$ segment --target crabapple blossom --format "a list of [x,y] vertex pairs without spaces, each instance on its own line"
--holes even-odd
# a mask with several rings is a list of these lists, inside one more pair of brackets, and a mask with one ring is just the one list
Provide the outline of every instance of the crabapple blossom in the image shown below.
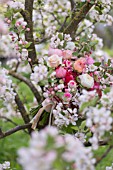
[[[33,133],[31,138],[29,147],[27,148],[21,148],[18,153],[19,154],[19,158],[18,160],[25,170],[30,170],[39,169],[44,170],[55,169],[57,170],[58,168],[59,167],[55,166],[55,161],[56,163],[58,156],[62,162],[65,169],[73,167],[74,170],[85,170],[89,169],[90,170],[94,170],[94,166],[92,165],[96,162],[95,161],[92,157],[93,155],[90,148],[85,148],[81,142],[77,139],[76,140],[73,136],[69,135],[62,136],[58,134],[58,130],[54,127],[46,127],[46,128],[38,133],[36,132]],[[51,146],[49,143],[50,139],[51,141]],[[47,162],[47,164],[44,163]],[[60,155],[59,153],[60,150]]]

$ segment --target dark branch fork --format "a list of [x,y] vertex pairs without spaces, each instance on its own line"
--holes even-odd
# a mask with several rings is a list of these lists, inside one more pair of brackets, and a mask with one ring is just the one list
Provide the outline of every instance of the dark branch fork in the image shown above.
[[16,126],[16,127],[5,132],[2,132],[1,128],[0,130],[0,139],[4,138],[13,134],[21,130],[27,129],[31,128],[31,123],[28,123],[24,125]]

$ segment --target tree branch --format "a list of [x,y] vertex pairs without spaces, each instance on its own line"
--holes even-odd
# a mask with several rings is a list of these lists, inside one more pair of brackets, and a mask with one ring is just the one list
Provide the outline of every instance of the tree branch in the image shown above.
[[28,33],[26,30],[25,35],[25,37],[26,41],[31,42],[30,48],[29,46],[30,51],[28,51],[28,57],[31,58],[32,63],[33,65],[36,61],[36,52],[34,40],[33,33],[33,23],[32,19],[33,7],[34,0],[25,0],[25,10],[21,10],[21,12],[20,12],[24,19],[27,23],[27,25],[30,29],[30,30]]
[[41,97],[38,91],[35,87],[30,80],[25,77],[23,77],[23,76],[18,74],[18,73],[10,71],[9,70],[9,75],[10,75],[19,80],[23,82],[27,85],[28,85],[31,90],[32,91],[34,95],[37,100],[37,102],[39,102],[40,104],[41,100]]
[[28,129],[26,128],[31,128],[31,125],[33,124],[29,123],[28,124],[17,126],[16,127],[5,132],[5,133],[1,131],[0,135],[0,139],[4,138],[13,134],[16,132],[20,131],[21,130]]
[[[13,91],[16,93],[15,100],[16,103],[20,112],[23,119],[25,123],[29,123],[30,121],[29,117],[23,104],[21,100],[20,99],[19,94],[18,96],[17,92]],[[27,129],[29,130],[29,133],[31,133],[31,129]]]
[[70,0],[71,6],[71,10],[73,10],[75,5],[75,4],[74,0]]
[[109,147],[101,157],[102,158],[98,158],[96,164],[95,164],[97,167],[98,163],[99,163],[103,160],[101,159],[104,159],[109,153],[113,147],[113,146],[109,146]]
[[[91,2],[86,2],[82,7],[79,12],[75,12],[73,15],[73,18],[69,21],[69,25],[66,27],[64,31],[62,30],[64,33],[69,34],[73,37],[73,36],[75,33],[77,29],[80,22],[85,18],[87,14],[94,4],[89,3]],[[95,0],[94,1],[95,3]]]
[[[1,119],[7,120],[6,121],[11,123],[16,126],[17,126],[19,125],[10,119],[4,116],[0,116],[0,120]],[[29,133],[25,130],[23,130],[24,132],[28,134]]]

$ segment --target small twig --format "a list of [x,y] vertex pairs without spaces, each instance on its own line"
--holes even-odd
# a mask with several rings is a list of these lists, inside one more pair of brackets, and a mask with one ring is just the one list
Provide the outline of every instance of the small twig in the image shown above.
[[107,156],[113,147],[113,146],[109,146],[109,147],[101,157],[97,159],[96,164],[95,162],[96,167],[102,160],[103,159]]
[[33,124],[29,123],[28,124],[17,126],[16,127],[9,130],[5,132],[0,133],[0,139],[4,138],[13,134],[21,130],[27,129],[32,127],[30,126]]
[[59,30],[57,31],[59,32],[64,29],[66,22],[69,17],[70,16],[66,16],[64,21]]
[[[0,116],[0,119],[4,119],[8,122],[12,123],[13,125],[17,126],[19,125],[10,119],[4,116]],[[29,133],[25,130],[23,130],[24,132],[28,134]]]
[[[86,2],[82,7],[79,12],[77,12],[73,13],[73,16],[70,21],[68,25],[65,29],[64,31],[62,30],[64,32],[64,33],[69,34],[73,37],[73,36],[75,33],[77,29],[79,24],[86,16],[90,10],[95,4],[91,4],[90,2]],[[95,0],[94,1],[95,3]]]
[[27,85],[28,85],[31,90],[32,91],[34,95],[37,100],[37,102],[39,102],[40,104],[41,100],[41,97],[38,91],[30,80],[25,77],[24,77],[21,75],[20,75],[17,73],[10,71],[9,70],[9,75],[10,75],[19,80],[23,82]]

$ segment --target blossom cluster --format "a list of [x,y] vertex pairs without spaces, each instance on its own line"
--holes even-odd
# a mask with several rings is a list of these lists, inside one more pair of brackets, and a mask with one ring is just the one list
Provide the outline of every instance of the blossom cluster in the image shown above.
[[0,170],[5,170],[10,169],[10,162],[6,161],[2,164],[0,164]]
[[19,161],[25,170],[32,170],[36,169],[47,170],[53,169],[58,170],[63,167],[65,169],[81,170],[85,170],[89,169],[90,170],[94,170],[94,167],[95,159],[92,157],[93,155],[90,148],[85,148],[81,142],[73,136],[69,135],[64,135],[66,136],[59,135],[58,130],[54,127],[46,127],[46,128],[39,132],[40,133],[34,132],[32,135],[32,139],[31,137],[29,148],[21,148],[19,151]]
[[15,93],[13,88],[13,84],[12,81],[8,75],[8,71],[5,69],[1,69],[0,67],[0,101],[2,105],[2,107],[0,109],[0,115],[3,115],[4,111],[5,113],[7,109],[7,116],[13,115],[14,111],[15,103]]
[[113,163],[112,166],[111,166],[108,167],[107,165],[106,170],[113,170]]

